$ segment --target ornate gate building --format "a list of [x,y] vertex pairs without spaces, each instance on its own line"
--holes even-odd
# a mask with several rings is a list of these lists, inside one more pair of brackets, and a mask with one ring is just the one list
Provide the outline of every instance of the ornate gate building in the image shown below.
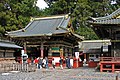
[[20,30],[9,32],[8,31],[8,35],[14,42],[14,40],[18,40],[22,42],[24,47],[25,53],[27,53],[29,57],[49,57],[47,58],[56,57],[61,57],[63,58],[69,56],[73,56],[74,54],[74,50],[75,46],[78,46],[78,41],[84,40],[82,39],[84,38],[74,33],[73,27],[71,26],[70,17],[67,15],[62,15],[60,16],[45,17],[41,18],[32,18],[30,23],[24,28]]

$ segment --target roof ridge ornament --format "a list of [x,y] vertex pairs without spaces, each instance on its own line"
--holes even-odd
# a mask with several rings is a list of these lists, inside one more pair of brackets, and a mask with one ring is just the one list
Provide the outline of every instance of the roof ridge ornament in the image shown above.
[[31,18],[30,21],[33,21],[35,19],[33,17],[29,17]]
[[22,32],[25,32],[25,29],[22,29]]
[[65,19],[68,19],[69,17],[69,15],[65,15]]

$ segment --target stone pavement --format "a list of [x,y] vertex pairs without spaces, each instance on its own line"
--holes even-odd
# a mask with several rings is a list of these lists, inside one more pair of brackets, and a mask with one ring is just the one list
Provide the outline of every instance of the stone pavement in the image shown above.
[[[116,74],[117,73],[103,72],[99,72],[94,70],[96,69],[85,67],[80,67],[82,68],[72,69],[64,69],[62,70],[59,68],[54,69],[54,70],[51,68],[47,70],[43,69],[39,69],[34,72],[27,72],[29,73],[23,72],[17,72],[13,71],[15,72],[1,73],[0,76],[0,80],[115,80]],[[120,75],[119,78],[120,80]]]

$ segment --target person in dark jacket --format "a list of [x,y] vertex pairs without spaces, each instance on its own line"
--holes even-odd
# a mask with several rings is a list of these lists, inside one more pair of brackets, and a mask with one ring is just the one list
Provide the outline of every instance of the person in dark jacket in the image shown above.
[[42,67],[42,58],[39,58],[38,65],[38,69],[41,69]]
[[69,70],[71,67],[70,62],[70,58],[68,57],[66,60],[66,66]]
[[48,63],[48,59],[49,58],[45,57],[46,62],[45,66],[46,70],[50,67],[48,65],[49,61]]
[[63,64],[62,66],[63,62],[63,61],[61,57],[60,56],[60,60],[59,61],[61,69],[63,69]]

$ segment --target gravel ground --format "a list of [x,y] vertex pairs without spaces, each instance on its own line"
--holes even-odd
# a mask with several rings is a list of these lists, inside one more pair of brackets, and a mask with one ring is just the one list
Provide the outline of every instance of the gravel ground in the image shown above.
[[[96,70],[92,68],[80,67],[82,68],[72,69],[64,69],[62,70],[58,68],[53,70],[52,68],[51,70],[51,68],[47,70],[43,69],[39,70],[41,69],[39,69],[34,72],[26,72],[28,73],[24,72],[17,72],[13,71],[15,72],[1,73],[0,76],[0,80],[117,80],[115,79],[116,75],[115,73],[107,72],[102,72],[94,71]],[[120,76],[119,77],[120,79]]]

